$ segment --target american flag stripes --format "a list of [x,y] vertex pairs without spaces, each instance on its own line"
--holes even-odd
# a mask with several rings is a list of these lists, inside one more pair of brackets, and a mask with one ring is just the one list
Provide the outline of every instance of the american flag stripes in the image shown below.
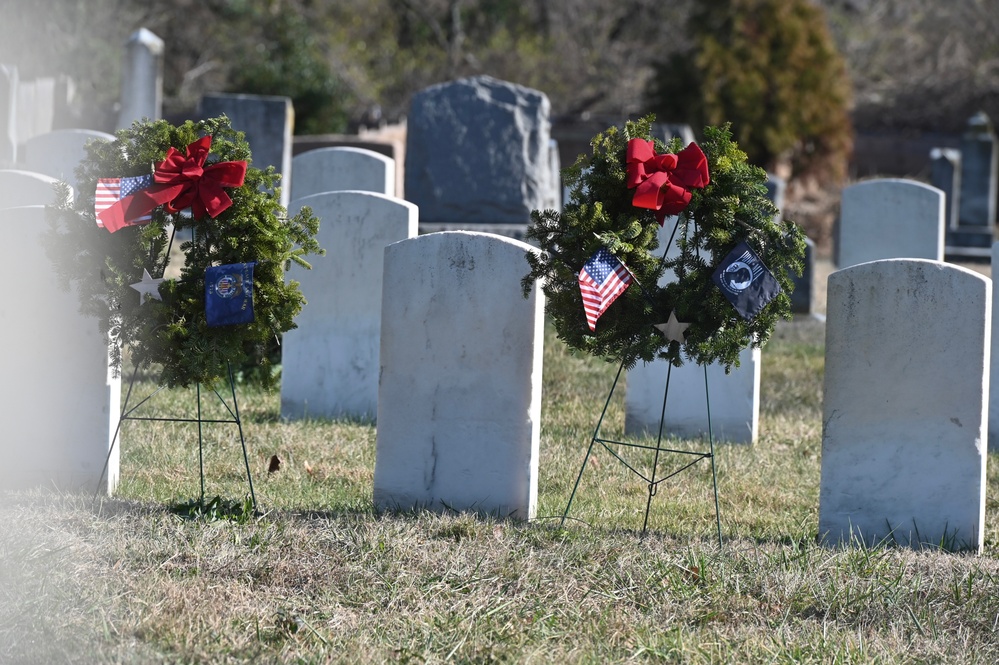
[[601,248],[585,263],[578,277],[586,318],[591,331],[595,331],[597,320],[628,287],[633,280],[632,275],[624,265],[605,248]]
[[[153,175],[145,175],[141,176],[99,179],[95,191],[95,214],[98,226],[103,228],[104,225],[100,218],[101,213],[111,207],[120,200],[132,195],[136,192],[150,187],[153,183]],[[138,224],[151,221],[151,215],[147,214],[134,220],[127,220],[128,224]]]

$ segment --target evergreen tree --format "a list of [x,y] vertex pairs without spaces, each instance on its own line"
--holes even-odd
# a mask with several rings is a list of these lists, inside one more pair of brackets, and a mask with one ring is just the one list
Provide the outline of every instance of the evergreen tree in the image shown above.
[[692,46],[655,65],[655,74],[647,91],[651,110],[665,120],[687,122],[696,127],[731,122],[734,137],[751,161],[773,171],[789,163],[795,172],[839,180],[844,177],[853,136],[847,111],[851,93],[845,65],[829,35],[822,10],[807,0],[704,0],[693,9],[687,24]]

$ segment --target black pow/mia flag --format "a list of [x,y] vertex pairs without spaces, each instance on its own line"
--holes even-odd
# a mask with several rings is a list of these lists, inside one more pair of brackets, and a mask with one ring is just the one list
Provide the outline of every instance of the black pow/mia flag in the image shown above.
[[779,284],[760,258],[746,242],[741,242],[722,260],[711,277],[714,282],[743,318],[751,320],[782,291]]

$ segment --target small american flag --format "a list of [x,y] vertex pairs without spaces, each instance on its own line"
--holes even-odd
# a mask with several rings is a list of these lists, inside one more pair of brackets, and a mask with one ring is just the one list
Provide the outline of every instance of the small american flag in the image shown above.
[[[132,195],[136,192],[150,187],[153,183],[153,175],[145,175],[141,176],[99,179],[95,191],[95,214],[98,226],[103,228],[104,225],[100,218],[101,213],[111,207],[120,200]],[[151,213],[127,222],[131,225],[151,221]]]
[[591,331],[595,331],[597,320],[617,298],[620,294],[625,291],[633,280],[632,275],[624,265],[605,248],[601,248],[585,263],[578,277],[587,321]]

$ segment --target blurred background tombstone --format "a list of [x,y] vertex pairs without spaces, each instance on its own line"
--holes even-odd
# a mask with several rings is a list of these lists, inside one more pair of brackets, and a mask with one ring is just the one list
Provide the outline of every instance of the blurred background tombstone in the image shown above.
[[121,106],[118,117],[117,129],[130,127],[133,122],[145,119],[156,120],[162,118],[163,88],[163,61],[164,41],[147,29],[141,28],[130,36],[125,46],[123,73],[121,89]]

